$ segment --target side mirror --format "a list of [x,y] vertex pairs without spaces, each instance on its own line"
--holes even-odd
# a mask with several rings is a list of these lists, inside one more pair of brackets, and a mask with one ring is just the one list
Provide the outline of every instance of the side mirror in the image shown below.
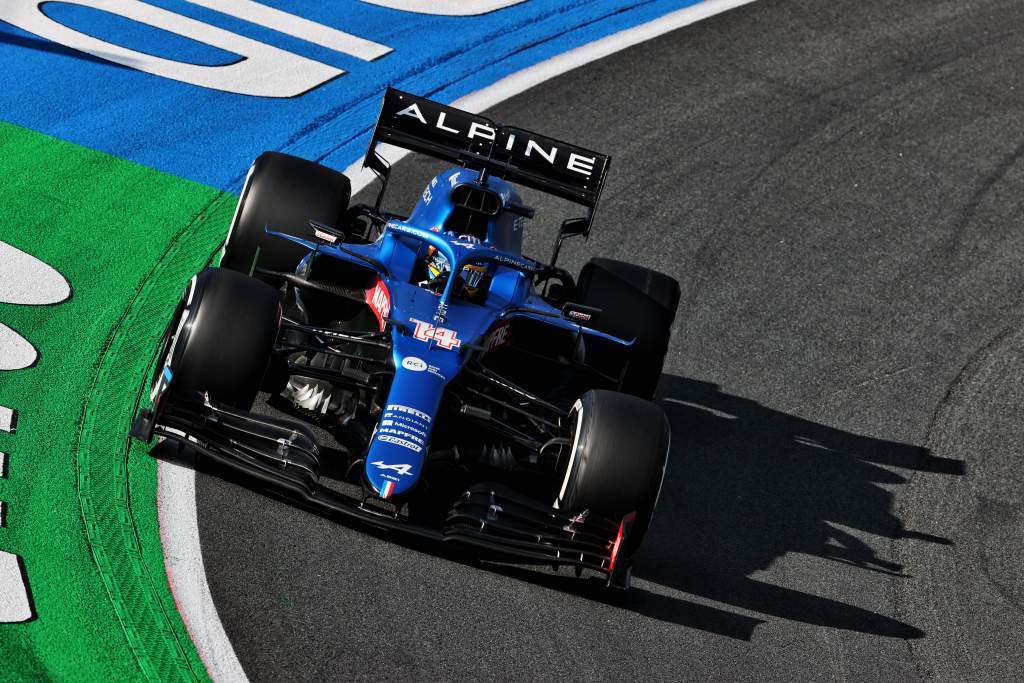
[[562,309],[563,316],[568,319],[579,324],[588,325],[596,321],[602,312],[602,309],[591,307],[576,303],[565,303]]
[[574,236],[584,236],[588,234],[590,225],[590,217],[580,217],[564,220],[561,226],[555,244],[550,263],[551,267],[555,265],[563,241],[569,237]]
[[590,220],[585,217],[566,219],[562,224],[559,233],[559,238],[562,239],[569,236],[578,235],[586,235],[589,229],[590,224]]
[[334,245],[345,241],[347,236],[344,232],[327,225],[314,220],[309,220],[309,226],[315,238],[319,241],[326,244]]

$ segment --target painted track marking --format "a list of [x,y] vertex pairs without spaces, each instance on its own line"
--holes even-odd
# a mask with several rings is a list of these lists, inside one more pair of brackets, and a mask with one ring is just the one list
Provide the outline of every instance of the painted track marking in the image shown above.
[[[0,303],[8,304],[42,306],[61,303],[71,295],[70,286],[65,278],[52,267],[36,258],[4,242],[0,242],[0,261],[4,266],[0,271]],[[0,550],[0,623],[13,623],[26,621],[34,617],[21,557],[12,553]],[[0,371],[12,371],[31,367],[39,357],[36,349],[16,331],[0,322]],[[13,408],[0,406],[0,432],[15,432],[17,414]],[[0,500],[0,529],[7,527],[9,510],[6,501]],[[0,479],[7,479],[8,453],[0,453]]]

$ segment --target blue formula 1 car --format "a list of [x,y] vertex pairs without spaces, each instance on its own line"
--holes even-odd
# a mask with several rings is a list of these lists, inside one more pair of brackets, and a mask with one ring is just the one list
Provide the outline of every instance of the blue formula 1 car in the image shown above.
[[[167,328],[157,356],[148,409],[139,410],[130,435],[147,443],[156,435],[242,474],[244,481],[320,513],[470,549],[486,560],[590,569],[606,575],[610,586],[627,587],[635,554],[652,518],[666,466],[671,433],[662,409],[651,402],[660,374],[679,297],[679,284],[666,275],[618,261],[593,258],[576,278],[554,264],[564,239],[588,235],[609,166],[609,157],[389,88],[364,162],[382,181],[375,205],[350,205],[350,183],[344,175],[307,160],[267,151],[250,168],[218,268],[207,268],[191,280]],[[454,166],[431,179],[408,218],[381,210],[390,170],[377,148],[383,142],[448,161]],[[586,207],[588,215],[562,222],[549,264],[522,255],[523,232],[536,211],[524,204],[515,185],[537,189]]]

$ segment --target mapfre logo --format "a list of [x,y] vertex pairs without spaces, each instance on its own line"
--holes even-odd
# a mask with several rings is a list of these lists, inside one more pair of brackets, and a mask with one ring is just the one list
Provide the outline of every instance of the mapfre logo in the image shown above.
[[386,285],[382,280],[378,279],[373,287],[365,292],[366,300],[378,320],[380,331],[384,331],[386,325],[386,321],[391,311],[390,295]]
[[486,352],[492,352],[502,348],[508,345],[510,341],[509,334],[511,323],[506,321],[495,328],[487,338],[485,345]]

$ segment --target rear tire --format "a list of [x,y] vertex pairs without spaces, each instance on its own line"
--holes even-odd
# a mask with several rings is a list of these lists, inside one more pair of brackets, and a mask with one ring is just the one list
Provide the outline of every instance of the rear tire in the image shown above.
[[[653,398],[659,381],[668,347],[672,327],[680,297],[679,283],[667,275],[635,265],[610,259],[596,258],[590,260],[582,269],[578,284],[578,299],[581,304],[603,310],[592,327],[625,340],[637,339],[628,353],[629,364],[620,390],[648,400]],[[621,349],[610,351],[598,350],[595,360],[598,367],[615,365],[616,357],[621,356]]]
[[295,236],[310,235],[309,221],[313,220],[335,228],[341,224],[349,203],[351,189],[349,179],[343,174],[308,160],[276,152],[264,152],[252,163],[225,243],[221,267],[249,274],[259,249],[258,266],[280,272],[293,272],[308,250],[283,238],[266,234],[265,228]]
[[185,395],[192,392],[208,392],[211,398],[244,409],[252,406],[277,336],[281,316],[280,293],[266,283],[230,270],[208,268],[198,274],[186,293],[175,317],[171,319],[158,377],[166,375],[165,368],[171,375],[167,390],[174,395]]

